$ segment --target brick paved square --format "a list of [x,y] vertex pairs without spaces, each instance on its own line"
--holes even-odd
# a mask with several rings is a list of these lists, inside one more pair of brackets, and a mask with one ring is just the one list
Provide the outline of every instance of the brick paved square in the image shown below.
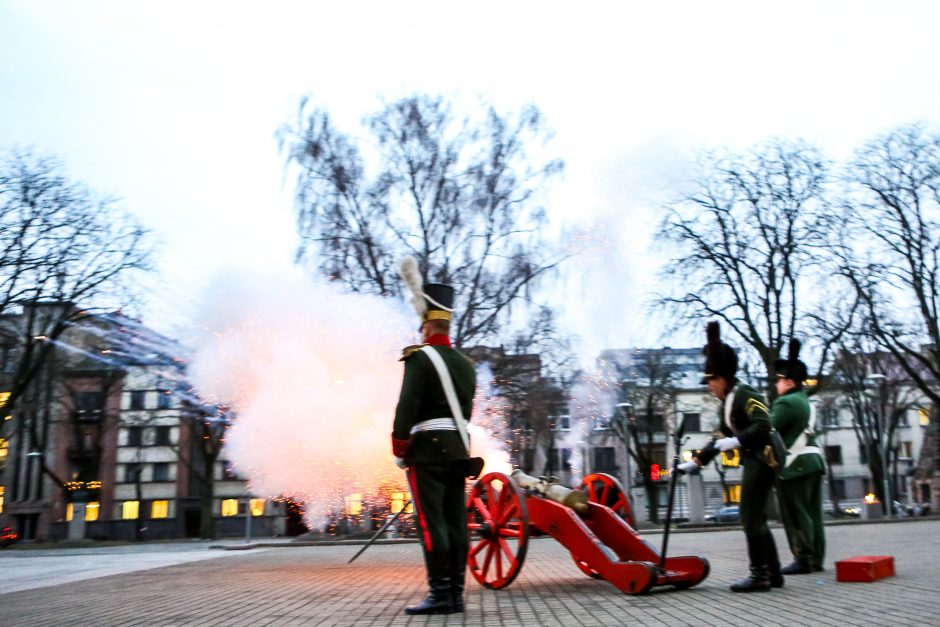
[[[0,595],[0,625],[7,627],[37,627],[67,625],[173,626],[192,625],[258,626],[269,625],[503,625],[507,626],[704,625],[923,625],[940,623],[940,596],[935,585],[940,572],[940,520],[923,520],[897,523],[828,526],[827,570],[819,574],[787,577],[785,588],[767,593],[733,594],[726,587],[745,573],[745,541],[740,529],[674,534],[670,554],[700,554],[710,559],[712,574],[696,588],[684,591],[655,591],[643,596],[626,596],[606,582],[589,579],[578,570],[563,547],[550,538],[533,539],[520,576],[506,590],[485,590],[469,577],[466,614],[411,618],[401,613],[404,606],[421,598],[425,591],[419,546],[412,544],[374,546],[351,566],[346,563],[358,546],[288,547],[217,553],[218,557]],[[867,553],[895,555],[897,576],[874,583],[836,583],[834,560]],[[82,557],[80,548],[64,554],[48,556],[50,570]],[[0,560],[2,570],[16,567],[17,560],[7,551]],[[782,530],[776,530],[777,540],[787,560]],[[657,547],[662,537],[653,533],[646,537]]]

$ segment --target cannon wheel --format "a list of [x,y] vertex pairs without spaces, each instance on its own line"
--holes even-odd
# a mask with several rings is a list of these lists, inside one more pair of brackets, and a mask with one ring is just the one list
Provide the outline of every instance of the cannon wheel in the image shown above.
[[[594,473],[584,477],[578,487],[587,493],[589,502],[605,505],[627,521],[630,526],[634,527],[633,515],[621,484],[615,477],[605,473]],[[592,568],[583,560],[572,554],[573,559],[577,567],[585,574],[596,579],[603,579],[602,575]]]
[[589,501],[607,506],[624,519],[631,527],[635,528],[634,518],[621,483],[614,477],[605,473],[596,473],[588,475],[583,478],[579,487],[588,494]]
[[468,524],[470,535],[470,549],[468,555],[468,564],[471,573],[480,584],[490,589],[500,589],[509,585],[519,573],[526,555],[528,532],[528,518],[524,496],[507,475],[494,471],[482,477],[473,485],[468,500]]

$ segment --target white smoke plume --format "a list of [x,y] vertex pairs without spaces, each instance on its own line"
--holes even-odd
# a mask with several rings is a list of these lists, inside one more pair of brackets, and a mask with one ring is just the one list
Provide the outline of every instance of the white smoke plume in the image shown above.
[[205,310],[191,371],[195,386],[209,401],[233,404],[238,418],[227,439],[225,454],[240,475],[248,477],[253,494],[268,496],[291,496],[305,502],[308,518],[315,523],[333,506],[352,493],[372,494],[381,486],[405,486],[403,473],[392,464],[390,434],[403,368],[399,360],[402,347],[415,341],[415,317],[397,300],[344,292],[337,285],[311,281],[297,273],[285,278],[242,273],[218,279],[212,289],[212,304]]
[[[224,454],[238,473],[248,479],[253,494],[266,497],[288,496],[305,503],[307,521],[317,527],[329,512],[342,508],[346,496],[362,494],[364,503],[382,503],[379,492],[407,491],[404,473],[392,463],[390,436],[403,370],[399,357],[404,346],[419,342],[416,316],[408,305],[398,300],[345,292],[336,284],[313,282],[296,271],[288,276],[271,276],[246,273],[218,278],[210,291],[212,302],[204,310],[191,369],[194,386],[205,399],[234,406],[238,419],[227,436]],[[487,470],[509,470],[509,454],[502,438],[505,427],[505,403],[492,392],[491,375],[485,369],[480,372],[481,393],[477,395],[471,429],[472,453],[487,459]]]

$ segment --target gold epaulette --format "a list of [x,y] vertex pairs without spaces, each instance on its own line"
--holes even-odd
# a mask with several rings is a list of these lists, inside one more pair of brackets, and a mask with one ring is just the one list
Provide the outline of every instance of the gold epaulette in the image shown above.
[[402,356],[399,361],[404,361],[406,360],[415,353],[423,348],[427,344],[410,345],[402,350]]

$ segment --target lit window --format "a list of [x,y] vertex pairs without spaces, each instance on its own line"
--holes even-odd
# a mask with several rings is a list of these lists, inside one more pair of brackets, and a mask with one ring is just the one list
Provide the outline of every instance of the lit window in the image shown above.
[[95,521],[99,519],[100,504],[97,502],[90,502],[86,504],[85,515],[85,521]]
[[169,502],[166,500],[154,500],[151,505],[151,513],[150,517],[154,519],[163,518],[168,518],[168,506]]
[[405,493],[401,492],[396,492],[391,495],[390,508],[391,513],[396,514],[403,508],[405,499]]
[[9,447],[9,443],[6,439],[0,438],[0,467],[4,464],[8,456]]
[[250,499],[251,516],[263,516],[264,514],[265,499]]
[[2,513],[4,508],[4,497],[5,487],[1,485],[0,486],[0,513]]
[[238,513],[238,499],[224,499],[221,503],[221,515],[224,517],[236,516]]
[[928,409],[924,408],[918,408],[918,418],[920,426],[928,426],[930,421],[930,417]]
[[[87,521],[96,521],[99,517],[99,502],[90,502],[85,504],[85,514],[84,519]],[[66,521],[71,521],[74,516],[74,507],[73,503],[68,503],[66,507],[66,515],[65,517]]]
[[135,501],[125,501],[122,505],[122,519],[126,520],[139,518],[139,501],[133,500]]
[[354,516],[360,515],[362,510],[362,493],[355,493],[345,498],[345,508],[347,515]]

